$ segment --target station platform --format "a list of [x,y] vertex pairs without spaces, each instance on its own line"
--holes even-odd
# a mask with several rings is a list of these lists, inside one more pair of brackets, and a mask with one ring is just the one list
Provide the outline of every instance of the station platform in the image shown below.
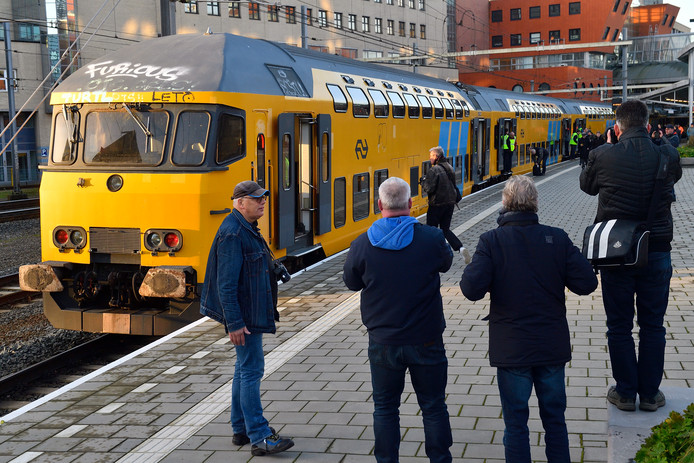
[[[0,419],[0,462],[136,462],[227,463],[267,461],[373,463],[373,441],[371,387],[367,353],[368,336],[360,320],[359,295],[346,289],[341,276],[345,252],[296,275],[289,283],[280,286],[281,321],[276,335],[265,335],[266,371],[261,388],[266,418],[281,435],[295,438],[295,447],[272,457],[252,457],[249,446],[233,446],[229,416],[234,350],[222,326],[205,318]],[[482,320],[488,310],[489,298],[473,303],[462,297],[458,284],[465,264],[461,255],[456,255],[451,269],[441,277],[447,327],[444,336],[449,361],[447,399],[454,439],[452,450],[455,462],[476,463],[504,462],[503,423],[494,369],[488,363],[488,323]],[[611,380],[601,288],[583,298],[567,292],[568,316],[572,339],[573,360],[566,368],[568,407],[566,414],[572,463],[608,462],[608,407],[605,397]],[[678,201],[672,206],[676,224],[672,256],[674,272],[666,321],[667,337],[664,387],[691,388],[694,381],[694,313],[692,302],[694,298],[694,169],[686,169],[676,188]],[[579,165],[575,160],[548,167],[547,176],[535,178],[540,194],[540,222],[564,228],[578,246],[584,229],[593,220],[598,200],[581,192],[578,185]],[[481,233],[495,227],[503,183],[464,198],[454,215],[452,228],[467,247],[473,250]],[[426,463],[421,414],[409,382],[400,408],[402,439],[400,453],[402,463]],[[533,461],[545,461],[543,435],[536,399],[532,397],[530,422]]]

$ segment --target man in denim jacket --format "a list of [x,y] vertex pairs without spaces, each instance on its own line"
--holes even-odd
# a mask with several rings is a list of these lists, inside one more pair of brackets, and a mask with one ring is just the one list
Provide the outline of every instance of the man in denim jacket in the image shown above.
[[257,226],[257,220],[262,217],[269,192],[252,181],[244,181],[235,186],[233,198],[234,210],[223,221],[215,237],[208,259],[204,288],[201,298],[201,313],[223,324],[236,350],[235,370],[232,385],[231,422],[234,435],[232,441],[235,445],[253,444],[251,454],[257,456],[278,453],[290,448],[295,444],[291,439],[279,437],[264,418],[260,396],[260,383],[264,372],[263,333],[275,333],[275,312],[277,292],[272,256]]

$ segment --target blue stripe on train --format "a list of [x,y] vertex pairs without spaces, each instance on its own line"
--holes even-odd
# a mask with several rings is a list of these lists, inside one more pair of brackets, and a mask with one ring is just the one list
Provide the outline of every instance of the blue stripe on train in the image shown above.
[[467,154],[467,149],[469,122],[441,122],[439,132],[439,144],[444,150],[454,170],[458,167],[457,164],[458,162],[457,157],[459,154],[462,158],[462,177],[465,178],[465,169]]

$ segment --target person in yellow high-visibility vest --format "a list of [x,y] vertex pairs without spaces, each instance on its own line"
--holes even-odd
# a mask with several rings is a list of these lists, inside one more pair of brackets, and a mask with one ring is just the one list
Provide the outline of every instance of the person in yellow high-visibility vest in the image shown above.
[[502,157],[503,161],[502,174],[508,174],[511,170],[511,160],[512,152],[510,146],[510,138],[509,131],[510,130],[506,129],[504,134],[502,137]]
[[580,137],[581,139],[582,133],[579,127],[577,127],[573,133],[571,137],[569,142],[570,148],[570,152],[569,159],[573,159],[575,157],[578,146],[578,141]]

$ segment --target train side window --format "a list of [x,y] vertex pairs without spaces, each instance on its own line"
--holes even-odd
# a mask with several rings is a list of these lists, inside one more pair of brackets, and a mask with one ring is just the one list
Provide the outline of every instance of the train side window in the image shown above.
[[353,114],[356,117],[368,117],[370,114],[370,104],[368,99],[365,93],[360,88],[354,87],[346,87],[347,91],[349,95],[352,100]]
[[442,104],[439,98],[435,97],[431,96],[433,97],[430,97],[434,108],[434,114],[435,118],[443,118],[444,116],[444,109]]
[[[78,143],[76,141],[79,137],[80,113],[68,110],[64,113],[57,114],[55,121],[53,135],[53,142],[51,152],[52,162],[56,164],[67,164],[75,161]],[[65,119],[65,113],[68,114],[69,122]]]
[[464,113],[465,117],[469,117],[470,113],[470,108],[466,101],[464,100],[460,100],[460,102],[464,109]]
[[229,114],[222,114],[219,122],[217,142],[217,146],[216,163],[223,164],[235,161],[245,156],[245,139],[244,135],[245,131],[244,122],[243,118]]
[[388,169],[384,169],[380,170],[376,170],[374,173],[374,214],[380,214],[380,209],[378,205],[379,193],[379,188],[382,183],[388,178]]
[[328,132],[323,132],[322,136],[321,145],[321,162],[322,166],[321,179],[323,183],[328,182],[330,175],[330,136]]
[[431,104],[428,98],[424,95],[417,95],[417,97],[422,107],[422,117],[425,119],[432,118],[433,111],[432,108]]
[[410,168],[410,181],[411,193],[411,197],[415,197],[419,195],[419,166],[414,166]]
[[281,162],[284,167],[283,173],[284,177],[282,183],[283,189],[286,191],[290,189],[291,183],[291,138],[290,134],[284,134],[282,138],[282,158]]
[[455,115],[456,119],[462,119],[463,115],[463,108],[459,101],[454,99],[451,101],[455,109]]
[[203,111],[184,111],[179,114],[177,123],[174,147],[172,157],[173,164],[187,166],[195,166],[203,164],[211,118],[210,113]]
[[394,118],[404,118],[406,110],[405,109],[405,104],[401,96],[396,92],[388,91],[387,94],[392,104],[392,113]]
[[452,119],[454,116],[453,106],[449,100],[445,98],[442,98],[442,102],[445,108],[445,115],[447,119]]
[[331,95],[333,100],[334,110],[337,112],[346,112],[348,108],[348,103],[345,95],[340,87],[336,85],[332,84],[327,84],[327,87]]
[[335,179],[334,185],[334,226],[337,228],[344,226],[346,222],[346,179],[342,177]]
[[353,220],[356,221],[366,218],[369,214],[369,190],[370,174],[366,172],[364,173],[360,173],[353,176]]
[[367,89],[374,103],[374,116],[378,118],[383,118],[388,117],[389,113],[389,107],[388,102],[383,94],[380,90],[372,89]]
[[260,133],[257,137],[256,151],[257,157],[257,182],[261,187],[265,188],[265,138],[264,134]]
[[454,170],[456,182],[456,184],[460,184],[463,183],[463,157],[462,155],[459,155],[455,156],[455,162],[456,162]]
[[403,97],[404,97],[408,107],[408,114],[409,118],[419,118],[420,113],[420,109],[419,105],[417,101],[413,95],[408,93],[403,93]]

